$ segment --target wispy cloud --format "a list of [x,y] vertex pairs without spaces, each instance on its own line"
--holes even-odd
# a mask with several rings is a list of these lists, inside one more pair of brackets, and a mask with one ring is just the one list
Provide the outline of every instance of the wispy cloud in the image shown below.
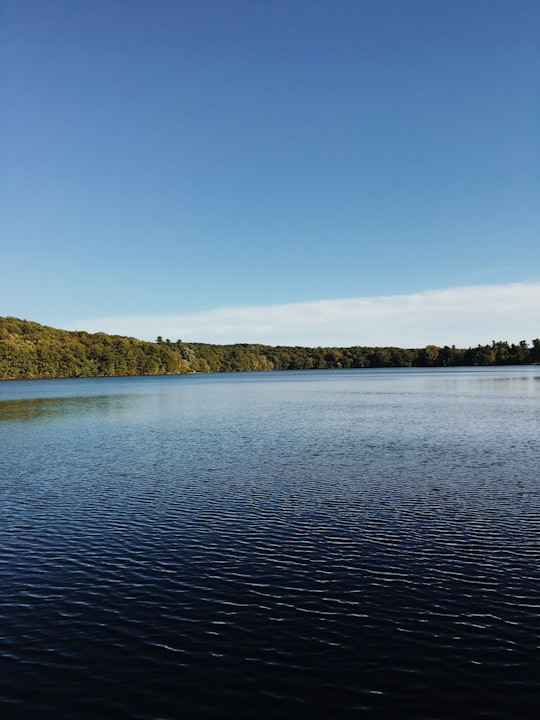
[[430,344],[464,347],[501,339],[515,342],[540,336],[540,283],[513,283],[515,284],[461,287],[399,295],[368,297],[245,307],[227,307],[187,314],[161,315],[139,315],[81,320],[71,325],[71,329],[82,329],[91,332],[99,331],[153,340],[159,335],[165,338],[225,344],[239,342],[312,346],[350,346],[354,345],[420,347]]

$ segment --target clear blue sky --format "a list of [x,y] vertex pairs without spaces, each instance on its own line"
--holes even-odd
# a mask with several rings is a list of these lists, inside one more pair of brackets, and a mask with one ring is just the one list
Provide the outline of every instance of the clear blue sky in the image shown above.
[[[0,315],[13,315],[56,326],[114,330],[138,334],[130,318],[143,315],[154,318],[139,335],[163,334],[159,318],[207,313],[223,307],[253,307],[420,293],[431,290],[526,283],[540,287],[540,1],[524,0],[3,0],[0,21],[1,240]],[[345,345],[366,342],[357,328]],[[237,327],[235,340],[256,340]],[[202,322],[199,340],[213,341]],[[100,319],[115,317],[115,328]]]

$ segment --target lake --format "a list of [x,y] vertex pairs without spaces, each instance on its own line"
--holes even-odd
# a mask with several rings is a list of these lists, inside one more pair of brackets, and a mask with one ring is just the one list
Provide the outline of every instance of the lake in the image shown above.
[[540,367],[348,370],[0,382],[0,713],[9,718],[390,718],[533,718],[540,703]]

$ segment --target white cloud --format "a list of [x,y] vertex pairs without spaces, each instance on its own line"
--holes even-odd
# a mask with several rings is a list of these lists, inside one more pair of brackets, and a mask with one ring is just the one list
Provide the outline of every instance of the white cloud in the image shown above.
[[430,344],[466,347],[498,340],[518,341],[524,339],[529,341],[540,336],[540,283],[517,283],[504,285],[489,285],[433,290],[410,294],[330,300],[250,307],[227,307],[187,314],[110,317],[80,321],[70,327],[75,329],[132,336],[153,341],[158,335],[175,340],[224,344],[238,342],[311,346],[381,346],[420,347]]

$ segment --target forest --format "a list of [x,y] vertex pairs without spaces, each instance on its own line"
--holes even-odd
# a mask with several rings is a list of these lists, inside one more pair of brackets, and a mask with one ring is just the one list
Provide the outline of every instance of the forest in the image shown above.
[[66,331],[11,317],[0,317],[0,379],[49,378],[139,375],[180,374],[199,372],[218,372],[358,368],[481,366],[540,364],[540,339],[533,339],[530,345],[525,339],[517,344],[499,341],[464,349],[431,345],[421,348],[377,347],[304,347],[272,346],[260,344],[240,344],[222,345],[176,341],[159,337],[153,343],[129,337],[80,331]]

